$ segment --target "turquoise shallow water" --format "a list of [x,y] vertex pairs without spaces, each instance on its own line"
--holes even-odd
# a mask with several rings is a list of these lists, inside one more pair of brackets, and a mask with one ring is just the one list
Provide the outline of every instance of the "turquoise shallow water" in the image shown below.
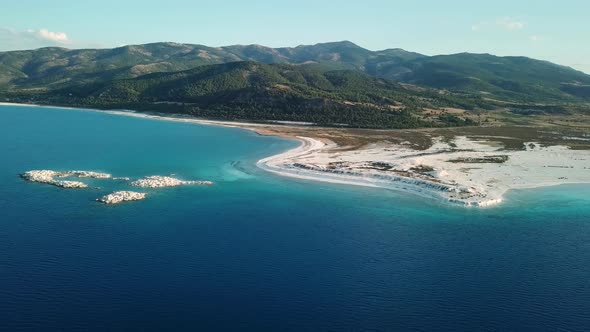
[[[269,330],[504,330],[521,331],[587,330],[590,326],[590,187],[586,185],[564,186],[510,192],[504,205],[488,209],[467,209],[443,205],[399,192],[295,180],[266,173],[255,166],[256,160],[293,147],[298,143],[241,130],[125,117],[96,112],[29,107],[1,106],[0,115],[0,330]],[[68,190],[22,181],[17,175],[28,169],[82,169],[108,172],[118,176],[170,175],[188,179],[205,179],[217,182],[213,187],[185,187],[151,190],[147,200],[114,206],[99,205],[94,199],[114,189],[127,189],[124,183],[92,179],[93,186],[102,189]]]

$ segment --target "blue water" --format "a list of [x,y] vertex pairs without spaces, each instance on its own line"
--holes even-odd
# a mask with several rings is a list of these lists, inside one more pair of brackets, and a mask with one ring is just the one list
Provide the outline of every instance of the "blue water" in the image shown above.
[[[507,331],[590,330],[590,186],[564,186],[510,193],[506,204],[492,209],[467,209],[450,207],[394,191],[318,183],[283,178],[257,169],[254,161],[297,145],[289,141],[240,130],[117,116],[97,112],[6,106],[0,108],[0,330],[160,331],[167,330],[338,331],[342,330]],[[92,179],[92,186],[102,189],[68,190],[22,181],[16,174],[32,169],[82,169],[110,172],[116,176],[173,175],[187,179],[207,179],[217,182],[213,187],[182,187],[151,190],[148,199],[110,207],[93,201],[111,190],[127,188],[123,183]]]

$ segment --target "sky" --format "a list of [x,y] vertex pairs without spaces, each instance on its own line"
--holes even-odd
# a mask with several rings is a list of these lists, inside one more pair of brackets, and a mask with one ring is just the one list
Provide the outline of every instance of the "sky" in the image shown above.
[[502,55],[521,55],[562,64],[590,73],[590,0],[497,0],[493,1],[437,0],[364,0],[316,1],[302,0],[293,1],[269,0],[250,1],[128,0],[75,1],[55,0],[0,0],[0,51],[55,46],[71,48],[101,48],[164,41],[220,46],[238,44],[259,44],[272,47],[293,46],[333,41],[348,40],[370,50],[400,48],[429,55],[469,52]]

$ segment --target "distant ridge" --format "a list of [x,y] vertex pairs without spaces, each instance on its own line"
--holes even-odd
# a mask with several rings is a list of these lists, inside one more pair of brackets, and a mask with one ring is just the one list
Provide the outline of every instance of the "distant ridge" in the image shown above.
[[546,102],[573,102],[590,99],[590,76],[571,68],[524,57],[500,57],[487,54],[477,54],[463,53],[450,55],[428,56],[395,48],[377,51],[370,51],[349,41],[342,41],[292,47],[271,48],[260,45],[237,45],[221,47],[165,42],[126,46],[110,49],[81,49],[75,50],[53,47],[22,51],[0,52],[0,91],[20,89],[50,89],[109,80],[132,78],[155,72],[170,72],[190,69],[198,66],[239,61],[254,61],[269,64],[295,64],[313,67],[322,71],[349,69],[363,72],[376,77],[433,88],[480,95],[484,97],[509,101]]
[[376,78],[355,70],[321,71],[312,67],[287,64],[266,64],[250,61],[198,66],[186,71],[153,73],[129,79],[121,79],[69,86],[44,92],[24,90],[13,94],[10,98],[46,104],[105,109],[127,109],[188,114],[203,118],[260,121],[276,120],[305,122],[328,126],[338,126],[372,128],[409,128],[472,125],[477,124],[470,118],[446,113],[441,107],[473,109],[486,106],[480,99],[441,93],[424,89],[409,89],[392,81]]

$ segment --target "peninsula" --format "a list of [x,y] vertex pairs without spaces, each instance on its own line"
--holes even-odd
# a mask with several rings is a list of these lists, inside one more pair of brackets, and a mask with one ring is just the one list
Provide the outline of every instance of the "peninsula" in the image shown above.
[[300,147],[259,161],[258,165],[262,168],[281,175],[305,179],[347,184],[388,188],[407,192],[459,205],[484,207],[502,203],[505,192],[511,189],[538,187],[569,183],[590,183],[590,150],[572,150],[565,146],[543,146],[534,142],[524,143],[521,150],[506,150],[504,146],[493,142],[493,138],[477,139],[458,136],[446,142],[442,137],[435,137],[432,145],[423,151],[410,147],[410,143],[398,144],[383,142],[369,144],[357,149],[347,149],[332,143],[326,143],[309,137],[298,137],[302,143]]

